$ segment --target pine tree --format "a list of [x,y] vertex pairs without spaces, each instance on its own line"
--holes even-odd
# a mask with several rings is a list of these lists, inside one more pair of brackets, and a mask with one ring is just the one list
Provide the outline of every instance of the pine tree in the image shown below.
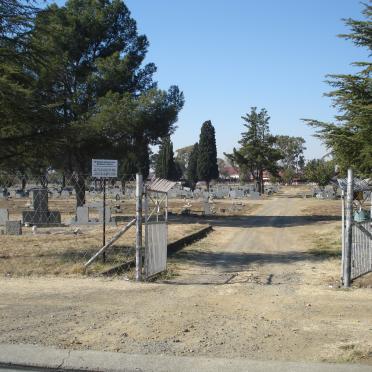
[[[371,76],[372,63],[368,62],[358,62],[353,64],[362,69],[355,74],[351,74],[329,75],[328,84],[336,90],[326,94],[333,99],[333,106],[337,107],[339,112],[334,123],[327,123],[316,120],[305,119],[305,122],[317,129],[317,137],[321,138],[328,148],[332,150],[333,156],[343,172],[349,167],[353,167],[360,175],[368,177],[372,175],[372,84]],[[364,14],[367,20],[358,20],[348,19],[344,22],[351,28],[351,33],[346,35],[339,35],[339,36],[352,41],[356,46],[365,47],[371,54],[372,46],[372,6],[365,4]]]
[[198,143],[195,143],[188,159],[188,165],[186,175],[186,177],[192,189],[194,189],[198,180],[197,166],[198,158],[198,150],[199,148]]
[[263,173],[265,169],[273,175],[277,175],[278,170],[277,161],[282,158],[281,151],[275,148],[276,137],[270,134],[269,125],[269,117],[267,112],[264,108],[258,113],[256,107],[252,107],[251,112],[241,118],[246,122],[243,124],[247,131],[242,133],[242,137],[239,142],[240,146],[239,150],[233,149],[233,154],[225,154],[232,163],[238,165],[241,172],[247,173],[244,176],[252,175],[258,184],[259,192],[263,193]]
[[[76,190],[83,190],[76,194],[78,206],[84,204],[84,175],[90,174],[91,158],[111,158],[120,160],[129,156],[136,169],[146,176],[150,165],[149,146],[158,144],[160,138],[170,135],[174,131],[178,113],[183,105],[183,95],[175,85],[164,91],[158,89],[153,77],[156,67],[153,63],[144,64],[149,43],[146,36],[138,34],[136,23],[122,0],[67,0],[62,7],[52,4],[37,13],[33,27],[29,34],[29,45],[43,55],[44,63],[38,63],[30,69],[30,76],[38,78],[35,84],[35,96],[40,102],[38,106],[50,108],[52,115],[50,120],[39,120],[47,128],[58,128],[57,134],[45,141],[50,147],[50,151],[44,151],[44,158],[48,158],[49,166],[67,173],[76,175]],[[2,150],[1,141],[8,142],[9,134],[13,134],[13,123],[9,123],[4,129],[0,127],[0,158]]]
[[197,169],[197,173],[199,180],[205,181],[207,185],[207,189],[209,190],[209,185],[211,180],[217,179],[219,175],[217,161],[217,154],[215,134],[215,130],[211,122],[212,121],[207,121],[202,124],[201,130],[198,148]]
[[156,170],[155,168],[156,177],[171,180],[177,180],[179,176],[179,172],[177,168],[175,163],[173,149],[173,145],[169,137],[165,137],[161,142],[159,151],[157,159]]

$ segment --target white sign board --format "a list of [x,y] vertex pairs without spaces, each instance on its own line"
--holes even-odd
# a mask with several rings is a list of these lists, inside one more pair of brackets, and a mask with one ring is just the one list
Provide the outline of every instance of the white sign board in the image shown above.
[[92,159],[92,177],[99,178],[117,178],[118,161],[116,160],[100,159]]

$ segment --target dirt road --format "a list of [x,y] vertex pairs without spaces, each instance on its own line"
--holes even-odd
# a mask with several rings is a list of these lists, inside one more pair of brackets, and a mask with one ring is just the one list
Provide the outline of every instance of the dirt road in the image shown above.
[[337,288],[340,260],[311,255],[307,251],[313,247],[314,236],[332,234],[338,229],[339,222],[331,216],[306,216],[305,208],[320,208],[327,202],[289,198],[275,198],[261,201],[261,206],[250,216],[212,219],[216,230],[203,240],[178,252],[170,261],[170,266],[178,275],[158,283],[137,284],[118,279],[90,279],[36,278],[0,279],[0,342],[13,343],[33,343],[68,348],[119,351],[133,353],[235,357],[270,360],[355,361],[372,364],[372,289],[353,289],[347,291]]

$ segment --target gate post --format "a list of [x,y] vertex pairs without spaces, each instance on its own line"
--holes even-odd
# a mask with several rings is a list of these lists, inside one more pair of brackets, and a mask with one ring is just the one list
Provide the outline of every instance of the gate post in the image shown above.
[[345,251],[344,274],[344,287],[350,287],[351,281],[351,264],[352,242],[352,226],[353,214],[352,216],[353,208],[353,171],[350,167],[348,170],[347,184],[346,207],[346,215],[345,238]]
[[143,180],[142,175],[137,173],[136,176],[136,281],[142,281],[142,202],[143,184]]
[[344,282],[345,262],[345,192],[343,189],[341,192],[342,210],[341,209],[342,218],[342,245],[341,272],[340,274],[342,284]]

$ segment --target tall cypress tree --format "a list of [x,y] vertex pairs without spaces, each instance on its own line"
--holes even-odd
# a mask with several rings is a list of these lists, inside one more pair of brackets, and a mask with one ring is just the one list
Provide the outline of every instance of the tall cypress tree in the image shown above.
[[195,143],[189,157],[188,161],[188,165],[186,175],[187,179],[192,187],[193,188],[195,188],[195,186],[198,181],[197,165],[199,148],[198,143]]
[[170,180],[177,180],[178,173],[174,159],[173,145],[169,137],[165,137],[162,141],[160,146],[155,172],[157,177]]
[[215,130],[211,122],[212,121],[205,121],[202,126],[200,135],[199,144],[197,163],[197,172],[199,180],[202,180],[206,182],[209,191],[209,184],[212,179],[217,179],[219,175],[217,161],[217,154],[215,134]]

